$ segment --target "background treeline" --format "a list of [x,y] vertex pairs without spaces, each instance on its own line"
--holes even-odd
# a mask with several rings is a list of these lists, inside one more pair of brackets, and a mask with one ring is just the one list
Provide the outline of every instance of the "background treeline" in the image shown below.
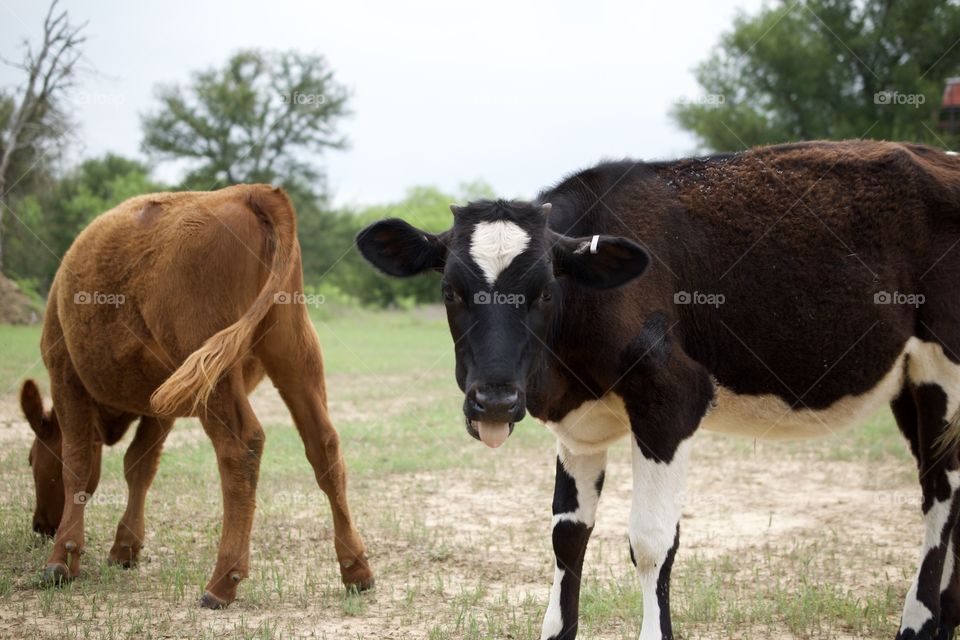
[[[307,285],[345,302],[384,306],[438,301],[437,277],[390,280],[366,266],[353,247],[353,238],[365,224],[384,216],[398,216],[431,231],[446,229],[450,222],[449,203],[495,195],[483,182],[463,184],[455,194],[424,186],[412,188],[400,202],[361,208],[332,207],[324,174],[330,154],[350,144],[340,132],[341,121],[351,116],[351,94],[321,55],[292,51],[241,50],[220,66],[197,71],[185,85],[157,85],[155,107],[141,116],[143,158],[133,159],[110,154],[73,164],[65,162],[81,131],[72,119],[86,27],[75,23],[53,2],[37,37],[26,37],[19,62],[3,61],[18,71],[20,80],[0,88],[0,273],[41,297],[47,292],[60,259],[76,235],[95,216],[131,196],[156,190],[214,189],[240,182],[265,182],[285,186],[297,207]],[[676,124],[694,135],[702,151],[734,151],[761,144],[810,139],[868,138],[918,141],[949,149],[958,143],[960,105],[952,112],[940,103],[948,79],[960,74],[960,3],[953,0],[775,0],[752,14],[740,13],[707,58],[693,71],[703,93],[678,100],[670,114]],[[183,177],[176,185],[157,182],[153,168],[171,162]],[[639,78],[650,61],[637,61]],[[530,185],[531,195],[542,185]]]
[[[337,302],[381,306],[397,306],[439,301],[439,279],[433,276],[397,280],[383,275],[366,265],[354,246],[354,238],[364,225],[384,217],[402,217],[423,228],[439,232],[449,227],[451,220],[449,203],[494,196],[491,189],[481,181],[462,185],[457,193],[446,193],[434,187],[414,187],[398,202],[362,208],[331,208],[325,199],[293,188],[290,193],[298,212],[298,234],[302,249],[305,280],[308,287]],[[45,296],[62,256],[78,233],[96,216],[132,196],[150,192],[186,188],[191,185],[165,185],[151,179],[148,167],[140,162],[114,155],[84,161],[58,178],[48,177],[40,190],[19,197],[3,238],[6,275],[18,282],[23,289]]]

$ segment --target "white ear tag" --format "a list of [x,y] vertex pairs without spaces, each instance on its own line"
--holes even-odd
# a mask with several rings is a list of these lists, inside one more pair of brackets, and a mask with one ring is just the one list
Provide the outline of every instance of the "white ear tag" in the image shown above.
[[598,254],[598,247],[599,235],[594,235],[590,243],[590,254]]

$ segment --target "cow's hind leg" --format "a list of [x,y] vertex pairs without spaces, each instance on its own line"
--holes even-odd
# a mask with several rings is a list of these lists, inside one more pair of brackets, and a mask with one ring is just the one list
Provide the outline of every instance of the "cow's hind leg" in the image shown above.
[[[348,504],[346,467],[342,455],[339,436],[328,414],[322,358],[317,338],[303,313],[303,323],[295,322],[284,331],[284,324],[277,325],[262,342],[258,352],[270,377],[288,408],[305,447],[305,453],[314,471],[317,483],[327,496],[331,507],[334,530],[334,544],[343,583],[350,589],[365,590],[374,586],[374,576],[367,559],[363,541],[353,522]],[[296,312],[296,307],[288,307],[290,311]]]
[[571,640],[577,635],[578,626],[579,596],[583,563],[588,541],[594,526],[596,510],[603,483],[606,463],[606,451],[579,455],[574,455],[558,441],[558,450],[553,507],[553,528],[552,539],[556,563],[553,583],[541,634],[542,640]]
[[173,423],[173,419],[167,419],[145,416],[140,419],[135,437],[124,455],[124,473],[128,488],[128,497],[125,511],[118,524],[114,543],[109,555],[109,562],[127,568],[136,564],[145,534],[144,514],[146,495],[158,467],[164,441]]
[[89,489],[94,488],[99,477],[99,454],[101,445],[94,437],[97,414],[95,403],[72,372],[51,381],[52,396],[60,424],[62,443],[61,454],[63,465],[62,473],[65,498],[63,514],[55,536],[54,546],[43,574],[42,582],[50,586],[78,576],[80,568],[80,557],[84,550],[84,510],[91,493]]
[[907,368],[908,383],[891,405],[899,426],[906,436],[917,459],[922,496],[924,531],[918,571],[907,594],[897,638],[901,640],[926,639],[951,636],[953,622],[947,619],[954,616],[955,612],[948,612],[947,618],[941,618],[941,598],[948,589],[954,563],[953,532],[957,523],[958,505],[957,490],[960,486],[960,471],[956,443],[949,435],[957,428],[955,417],[960,403],[960,367],[950,362],[939,345],[925,342],[909,358]]
[[939,632],[936,640],[954,640],[956,633],[956,629],[960,624],[960,564],[957,560],[957,555],[960,548],[960,520],[954,527],[951,546],[945,559],[944,578],[947,582],[946,587],[942,592],[940,597],[941,609]]
[[250,538],[255,508],[255,495],[265,438],[264,433],[248,401],[240,369],[236,368],[218,384],[206,406],[200,410],[200,420],[215,449],[220,475],[223,497],[223,512],[222,531],[216,567],[200,602],[201,606],[214,609],[223,608],[235,599],[238,583],[248,575]]

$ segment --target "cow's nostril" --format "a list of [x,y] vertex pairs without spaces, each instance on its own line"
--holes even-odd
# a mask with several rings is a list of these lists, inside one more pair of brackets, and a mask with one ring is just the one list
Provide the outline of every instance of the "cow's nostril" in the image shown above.
[[521,395],[517,389],[497,387],[478,389],[469,396],[468,405],[474,419],[486,419],[498,422],[506,422],[512,420],[511,416],[520,410],[521,402]]

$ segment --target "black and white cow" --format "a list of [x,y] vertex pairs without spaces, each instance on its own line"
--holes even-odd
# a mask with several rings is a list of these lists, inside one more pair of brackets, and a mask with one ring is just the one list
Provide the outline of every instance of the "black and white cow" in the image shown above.
[[443,272],[443,293],[456,353],[456,380],[465,393],[466,431],[492,447],[501,445],[527,410],[555,433],[558,443],[553,536],[556,568],[541,637],[573,639],[577,632],[580,573],[602,486],[607,447],[626,433],[632,435],[634,494],[629,526],[630,553],[644,588],[641,640],[672,638],[668,598],[670,573],[679,540],[679,523],[691,438],[699,426],[757,437],[819,436],[856,424],[888,402],[918,461],[925,527],[919,569],[907,595],[897,638],[951,638],[960,619],[960,577],[957,572],[960,396],[960,158],[919,145],[853,141],[807,143],[761,148],[735,154],[659,163],[618,162],[602,164],[569,177],[533,202],[484,201],[454,208],[453,228],[439,234],[426,233],[394,218],[375,223],[357,236],[361,253],[385,273],[407,277],[430,269]]

